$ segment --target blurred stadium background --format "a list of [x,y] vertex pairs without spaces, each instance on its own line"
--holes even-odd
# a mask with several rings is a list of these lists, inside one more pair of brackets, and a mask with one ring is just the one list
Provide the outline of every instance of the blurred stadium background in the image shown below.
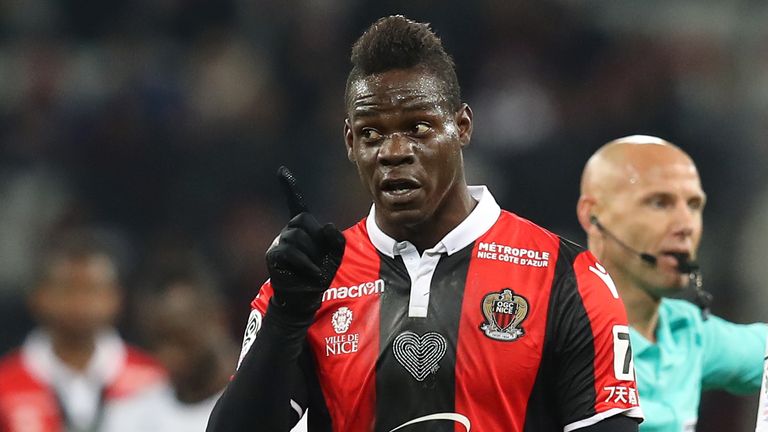
[[[701,255],[706,287],[715,294],[714,313],[739,322],[768,319],[764,286],[768,270],[763,246],[768,240],[768,144],[768,3],[754,0],[464,1],[415,2],[191,0],[2,0],[0,9],[0,354],[20,342],[32,323],[24,308],[23,294],[35,277],[36,254],[49,236],[73,226],[91,226],[109,235],[119,247],[128,299],[145,270],[175,252],[194,250],[209,259],[231,304],[232,331],[239,339],[248,311],[248,303],[265,277],[263,252],[287,217],[273,174],[281,163],[292,167],[319,218],[347,227],[367,211],[369,203],[343,150],[343,92],[351,43],[374,19],[393,12],[431,23],[457,62],[464,98],[475,110],[475,136],[465,155],[471,182],[489,184],[503,206],[577,241],[585,240],[574,217],[580,171],[589,154],[608,140],[635,133],[659,135],[679,144],[696,159],[709,197]],[[757,397],[743,398],[717,393],[705,396],[698,431],[747,431],[753,429]],[[135,329],[127,312],[121,328],[130,340]]]

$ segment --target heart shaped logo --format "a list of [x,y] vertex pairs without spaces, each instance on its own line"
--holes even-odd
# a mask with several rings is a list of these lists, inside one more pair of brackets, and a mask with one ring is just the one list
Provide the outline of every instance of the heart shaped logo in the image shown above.
[[405,331],[397,336],[393,343],[393,350],[395,357],[400,364],[419,382],[424,381],[429,374],[436,372],[439,367],[439,362],[445,354],[447,347],[446,339],[438,333],[434,332],[428,332],[421,336],[411,331]]

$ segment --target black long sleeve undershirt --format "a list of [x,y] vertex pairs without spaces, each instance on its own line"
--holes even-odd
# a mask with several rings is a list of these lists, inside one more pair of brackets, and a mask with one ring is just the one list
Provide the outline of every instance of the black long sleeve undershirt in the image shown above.
[[216,404],[209,419],[206,432],[238,432],[255,429],[274,432],[288,432],[299,418],[290,405],[291,398],[301,403],[306,400],[304,385],[304,375],[299,365],[299,359],[304,347],[307,331],[313,320],[313,316],[305,317],[291,316],[279,307],[270,303],[264,320],[253,344],[241,363],[240,367]]

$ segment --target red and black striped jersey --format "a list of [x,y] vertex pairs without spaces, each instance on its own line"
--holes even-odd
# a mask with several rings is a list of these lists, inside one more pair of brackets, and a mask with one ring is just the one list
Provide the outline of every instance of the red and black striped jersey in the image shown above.
[[[374,213],[345,232],[346,248],[342,263],[307,334],[307,346],[313,361],[307,386],[316,386],[317,397],[295,397],[301,407],[324,416],[311,430],[396,432],[401,431],[570,431],[618,414],[641,419],[625,311],[609,275],[588,251],[510,212],[501,210],[485,187],[469,189],[479,202],[469,217],[434,247],[420,254],[411,243],[392,240],[375,225]],[[253,302],[252,323],[245,339],[252,338],[265,312],[273,290],[268,281]]]

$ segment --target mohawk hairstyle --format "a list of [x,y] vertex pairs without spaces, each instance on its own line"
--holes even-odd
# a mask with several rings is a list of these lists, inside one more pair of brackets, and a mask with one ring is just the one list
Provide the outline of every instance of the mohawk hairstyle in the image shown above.
[[345,94],[346,106],[351,107],[351,86],[354,81],[375,74],[392,70],[420,67],[431,73],[443,83],[446,101],[452,110],[458,110],[461,102],[460,90],[453,60],[445,51],[441,41],[430,28],[429,24],[416,22],[401,15],[383,17],[369,27],[353,46],[351,57],[352,69],[348,76]]

